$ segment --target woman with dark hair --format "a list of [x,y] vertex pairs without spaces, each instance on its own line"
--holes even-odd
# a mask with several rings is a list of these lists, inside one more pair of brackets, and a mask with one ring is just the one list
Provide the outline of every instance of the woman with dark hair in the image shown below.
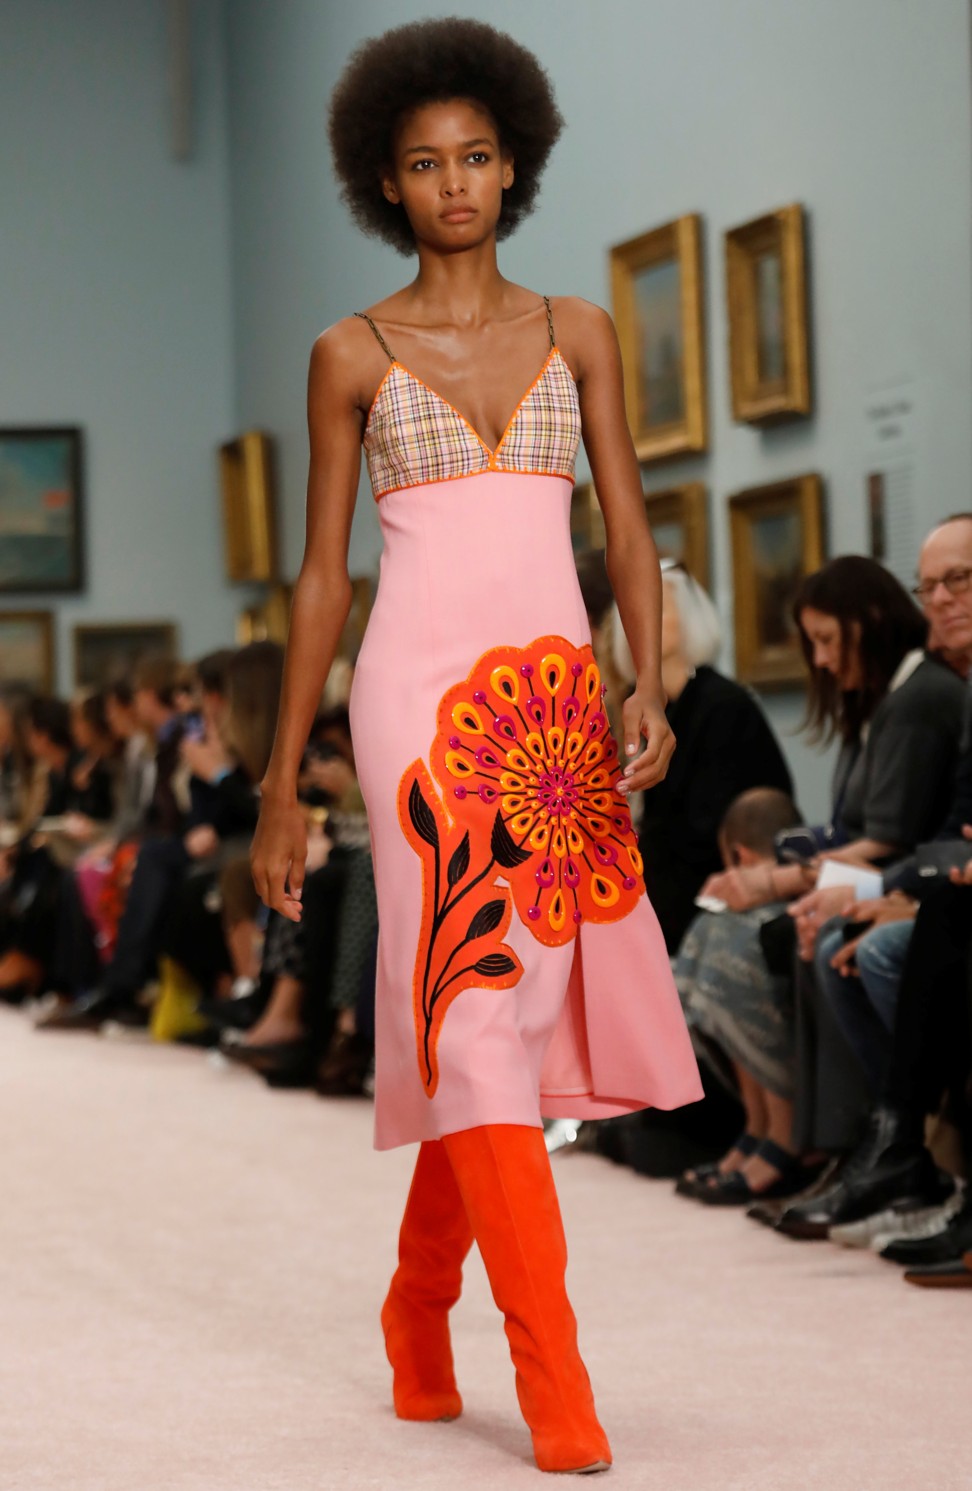
[[[881,866],[934,835],[948,810],[965,718],[967,692],[957,674],[923,650],[928,626],[906,590],[881,564],[865,557],[843,555],[803,580],[792,608],[809,672],[807,724],[817,739],[839,737],[841,744],[833,779],[831,822],[815,834],[816,848],[831,859]],[[743,1204],[755,1196],[778,1197],[801,1188],[806,1176],[786,1158],[793,1140],[793,1103],[807,1104],[806,1073],[813,1061],[796,1056],[796,1016],[791,1002],[792,980],[773,1009],[755,1007],[753,989],[765,986],[764,938],[755,920],[747,951],[737,947],[737,998],[729,1000],[728,987],[717,984],[724,996],[712,1018],[694,1015],[701,1035],[719,1046],[733,1062],[748,1117],[745,1135],[720,1163],[718,1174],[683,1180],[683,1186],[710,1204]],[[815,887],[819,866],[816,855],[808,863],[734,867],[709,878],[702,890],[741,916],[804,896]],[[763,1112],[772,1118],[775,1164],[753,1150]],[[748,960],[753,979],[739,976]],[[750,1036],[757,1024],[762,1032],[758,1044]],[[695,991],[683,987],[683,998],[691,999]]]
[[[453,1372],[447,1312],[460,1293],[462,1261],[476,1237],[505,1323],[538,1465],[549,1472],[600,1469],[610,1464],[564,1287],[565,1244],[540,1115],[589,1117],[695,1101],[702,1092],[659,929],[647,902],[626,795],[663,777],[673,747],[659,674],[660,575],[626,418],[617,338],[607,313],[574,297],[546,297],[502,278],[495,250],[534,206],[542,170],[563,124],[548,79],[535,58],[514,40],[477,21],[448,19],[406,25],[364,44],[349,62],[332,98],[329,136],[344,196],[359,226],[419,262],[408,286],[324,332],[312,351],[309,387],[311,453],[306,553],[294,597],[280,715],[251,862],[266,904],[299,918],[306,834],[295,791],[301,755],[350,602],[348,538],[363,443],[385,539],[379,590],[357,664],[350,706],[356,759],[372,832],[380,930],[376,1017],[376,1147],[421,1142],[400,1238],[399,1263],[382,1315],[397,1412],[408,1419],[453,1418],[462,1410]],[[570,545],[569,504],[581,432],[606,514],[607,565],[637,668],[637,685],[624,707],[625,769],[608,728]]]

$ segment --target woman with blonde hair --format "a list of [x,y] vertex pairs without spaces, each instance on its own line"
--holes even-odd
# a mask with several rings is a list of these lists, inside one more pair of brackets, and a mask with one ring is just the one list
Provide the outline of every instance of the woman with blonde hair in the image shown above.
[[[753,693],[714,667],[721,651],[722,632],[717,610],[704,588],[676,561],[664,558],[661,645],[662,680],[668,700],[666,713],[679,745],[666,778],[644,794],[638,842],[644,862],[646,883],[670,952],[674,953],[696,912],[695,898],[708,877],[723,867],[718,830],[729,805],[746,790],[759,787],[775,788],[789,796],[793,792],[790,774],[776,738]],[[630,679],[632,664],[620,626],[614,628],[614,652],[619,672]]]

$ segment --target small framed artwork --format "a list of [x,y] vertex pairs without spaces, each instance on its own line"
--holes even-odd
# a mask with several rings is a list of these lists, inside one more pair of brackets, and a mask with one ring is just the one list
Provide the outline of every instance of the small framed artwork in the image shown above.
[[174,622],[135,620],[75,625],[73,633],[75,687],[98,689],[119,678],[129,676],[135,665],[146,655],[178,658],[177,626]]
[[812,413],[805,261],[805,231],[803,207],[794,203],[727,232],[725,242],[733,417],[738,421],[756,423]]
[[272,440],[260,432],[249,432],[219,447],[219,465],[223,508],[225,553],[228,578],[236,582],[275,581],[278,573],[277,531]]
[[285,645],[289,629],[290,611],[294,587],[289,584],[280,584],[271,588],[263,601],[245,608],[241,611],[236,624],[236,643],[241,646],[260,641],[274,641]]
[[575,485],[572,493],[570,509],[570,529],[572,549],[575,555],[605,546],[606,537],[603,517],[592,481]]
[[805,673],[797,626],[791,610],[800,582],[824,563],[824,528],[822,482],[817,474],[809,474],[736,493],[729,501],[734,593],[736,676],[743,682],[768,688],[784,688],[804,682]]
[[709,589],[709,538],[706,488],[703,483],[694,482],[647,493],[645,499],[648,518],[660,557],[667,557],[680,562],[703,588]]
[[73,427],[32,427],[0,429],[0,592],[81,590],[83,582],[83,542],[82,430]]
[[613,308],[623,363],[628,420],[639,459],[648,462],[707,449],[707,425],[703,330],[703,302],[700,217],[692,213],[610,249]]
[[15,610],[0,612],[0,682],[24,684],[36,693],[49,694],[54,690],[54,613],[48,610]]

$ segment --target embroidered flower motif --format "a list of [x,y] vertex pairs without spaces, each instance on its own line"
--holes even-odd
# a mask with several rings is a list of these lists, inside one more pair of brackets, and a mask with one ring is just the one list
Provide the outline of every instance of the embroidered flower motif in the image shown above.
[[491,836],[493,857],[508,880],[521,918],[541,943],[558,946],[570,940],[582,921],[607,922],[625,916],[643,892],[642,865],[626,802],[614,785],[621,767],[603,707],[604,688],[590,646],[577,648],[560,636],[536,639],[526,650],[502,646],[484,654],[465,682],[450,689],[441,701],[431,764],[455,816]]

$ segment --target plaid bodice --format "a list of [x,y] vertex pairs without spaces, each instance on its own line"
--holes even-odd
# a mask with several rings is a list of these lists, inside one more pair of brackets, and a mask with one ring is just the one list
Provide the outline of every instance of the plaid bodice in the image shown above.
[[460,412],[395,358],[373,323],[366,319],[392,361],[369,410],[363,442],[375,499],[405,488],[488,472],[498,472],[564,477],[573,481],[576,453],[582,432],[577,386],[554,340],[547,305],[552,344],[542,368],[517,405],[495,450],[491,450]]

